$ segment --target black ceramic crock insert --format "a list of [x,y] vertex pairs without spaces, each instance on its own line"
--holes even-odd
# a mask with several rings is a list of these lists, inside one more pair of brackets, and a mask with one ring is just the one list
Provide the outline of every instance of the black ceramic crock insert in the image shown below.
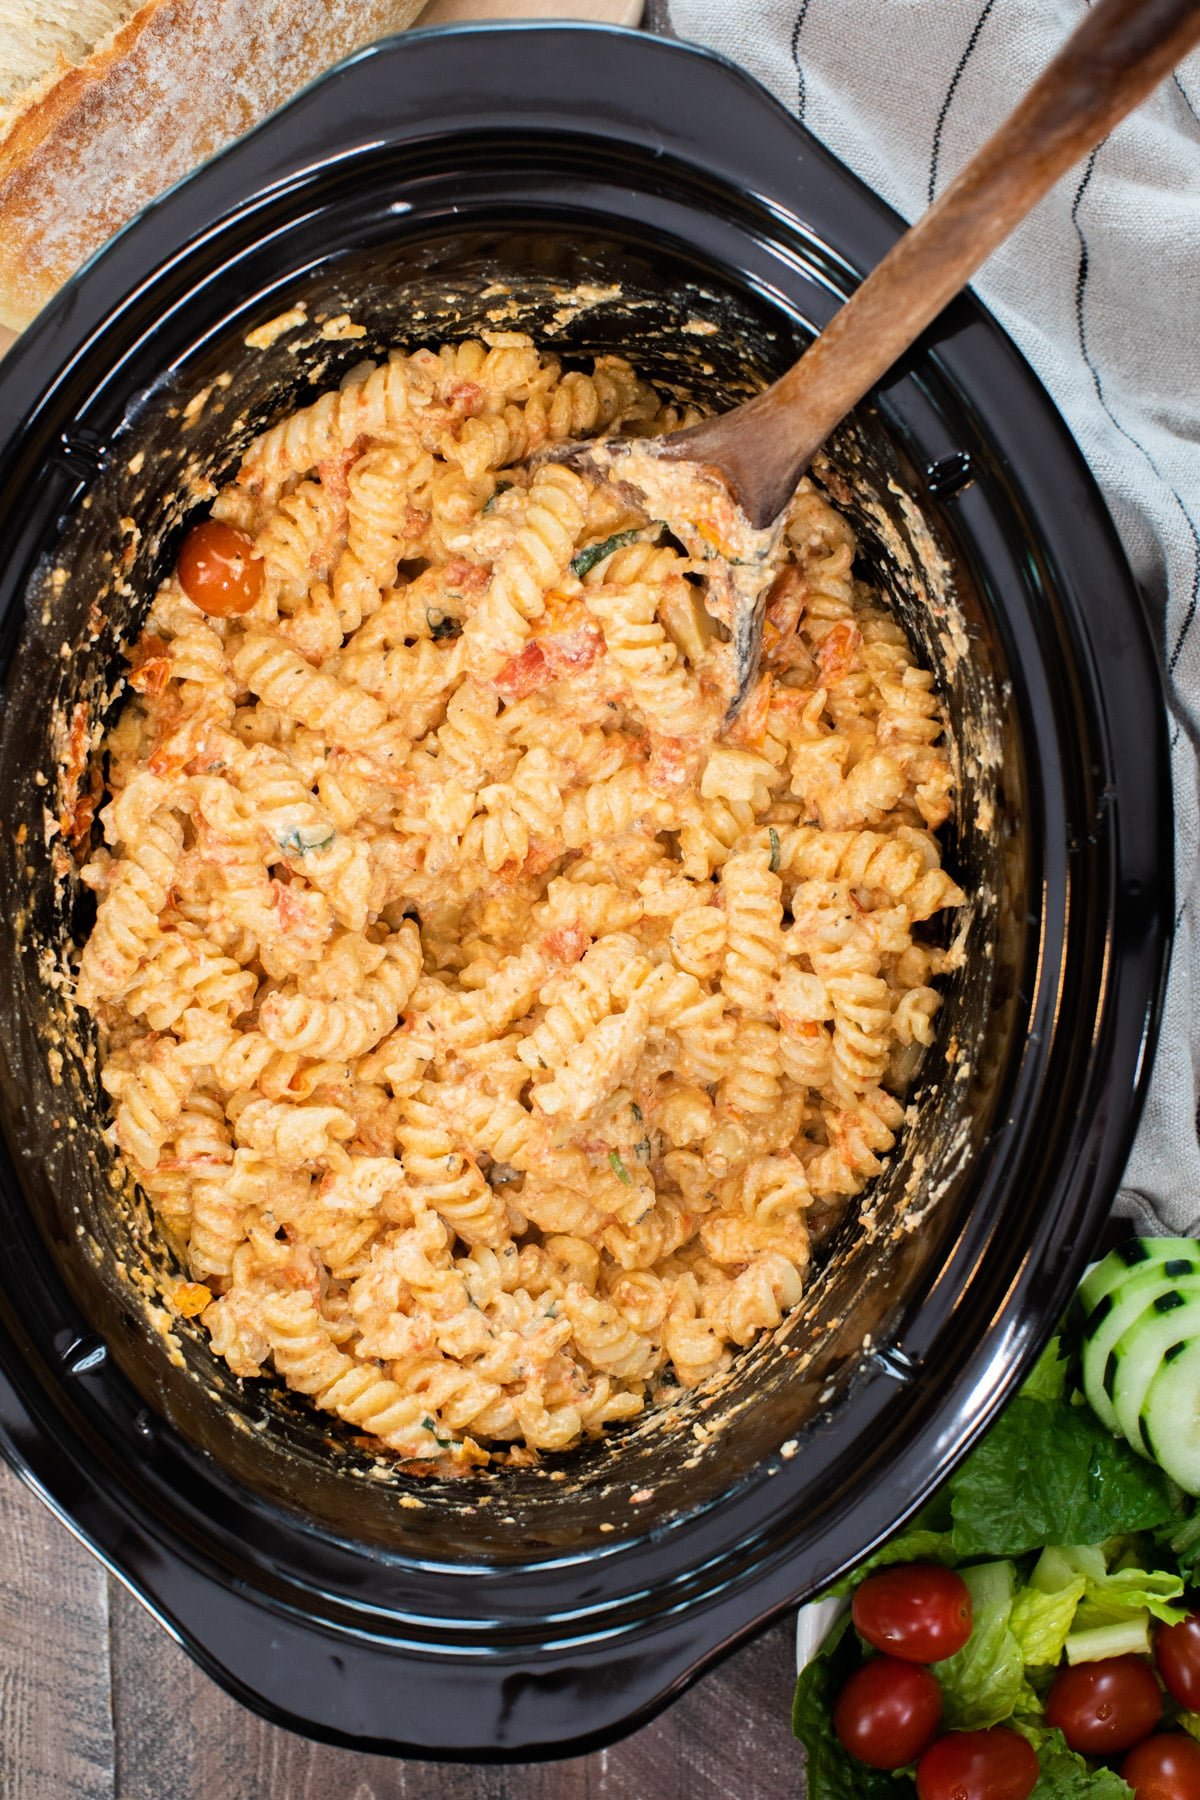
[[[566,1753],[629,1730],[748,1632],[846,1567],[920,1502],[980,1431],[1047,1336],[1110,1205],[1135,1123],[1152,1043],[1170,912],[1170,821],[1160,680],[1130,577],[1094,484],[1047,397],[996,325],[969,298],[956,303],[834,445],[827,478],[855,515],[867,559],[939,676],[962,753],[963,802],[947,854],[974,901],[967,968],[951,982],[902,1153],[841,1227],[795,1323],[741,1358],[739,1381],[566,1457],[455,1483],[386,1477],[347,1434],[264,1383],[238,1384],[187,1326],[175,1362],[126,1271],[151,1262],[133,1213],[111,1206],[94,1071],[69,1052],[59,1078],[48,1054],[67,1001],[46,978],[80,920],[42,831],[60,752],[49,725],[55,703],[104,705],[125,633],[170,561],[189,506],[177,497],[188,473],[221,476],[251,433],[329,384],[364,353],[469,333],[509,288],[530,328],[546,331],[579,281],[621,292],[577,311],[550,341],[567,360],[621,348],[650,376],[720,404],[782,367],[896,237],[900,223],[745,76],[718,58],[659,40],[598,28],[547,26],[412,34],[357,56],[144,214],[66,288],[0,366],[0,643],[8,676],[0,734],[0,890],[9,927],[0,955],[0,1220],[0,1438],[11,1461],[227,1688],[280,1723],[363,1748],[473,1759]],[[346,311],[368,331],[357,343],[300,332],[252,355],[245,333],[302,298],[313,322]],[[952,570],[961,643],[920,595],[941,555]],[[144,526],[129,568],[111,566],[124,515]],[[915,1230],[894,1227],[937,1190]]]

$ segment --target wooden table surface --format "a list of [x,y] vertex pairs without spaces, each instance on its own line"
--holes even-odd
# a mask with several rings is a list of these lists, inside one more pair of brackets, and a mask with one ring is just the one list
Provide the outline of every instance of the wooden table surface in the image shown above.
[[318,1745],[260,1720],[217,1687],[5,1466],[0,1463],[0,1794],[4,1800],[519,1800],[790,1800],[803,1795],[802,1752],[790,1735],[789,1712],[794,1676],[794,1621],[784,1619],[694,1686],[653,1723],[606,1751],[554,1763],[487,1766],[391,1760]]

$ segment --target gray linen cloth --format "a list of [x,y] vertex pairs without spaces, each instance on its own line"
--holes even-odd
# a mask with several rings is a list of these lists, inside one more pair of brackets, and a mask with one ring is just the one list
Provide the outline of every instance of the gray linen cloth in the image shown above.
[[[1174,946],[1161,1035],[1146,1107],[1126,1172],[1119,1207],[1149,1230],[1200,1233],[1200,1016],[1200,814],[1196,749],[1200,739],[1200,128],[1200,53],[1195,54],[1046,198],[984,267],[972,286],[1018,344],[1067,420],[1105,495],[1154,626],[1168,682],[1176,829]],[[908,220],[915,218],[1010,110],[1086,11],[1086,0],[651,0],[649,24],[723,53],[747,68],[827,147]]]

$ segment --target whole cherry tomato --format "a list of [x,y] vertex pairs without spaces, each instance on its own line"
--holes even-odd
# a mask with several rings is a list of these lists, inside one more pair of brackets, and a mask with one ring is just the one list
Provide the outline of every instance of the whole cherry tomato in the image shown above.
[[1155,1659],[1160,1677],[1169,1694],[1184,1708],[1190,1711],[1200,1711],[1200,1613],[1193,1612],[1187,1619],[1175,1625],[1158,1627],[1154,1647]]
[[1200,1744],[1180,1731],[1149,1736],[1134,1748],[1121,1764],[1120,1774],[1133,1790],[1136,1800],[1200,1800]]
[[931,1743],[941,1719],[942,1697],[938,1682],[926,1668],[885,1655],[871,1659],[852,1675],[836,1701],[833,1714],[834,1729],[844,1748],[860,1761],[878,1769],[895,1769],[915,1761]]
[[1045,1712],[1047,1724],[1061,1730],[1069,1747],[1083,1754],[1106,1755],[1129,1749],[1152,1732],[1162,1717],[1162,1697],[1150,1663],[1133,1654],[1063,1667],[1055,1677],[1047,1698]]
[[916,1784],[919,1800],[1028,1800],[1039,1779],[1038,1757],[1030,1744],[1017,1733],[1000,1726],[986,1730],[950,1733],[935,1741],[920,1759],[916,1771]]
[[911,1564],[890,1566],[868,1577],[854,1593],[852,1612],[854,1627],[874,1648],[901,1659],[922,1664],[944,1660],[964,1647],[972,1630],[972,1607],[970,1591],[958,1573],[938,1565]]
[[177,566],[178,579],[187,596],[200,610],[213,617],[226,617],[245,613],[253,607],[263,590],[264,572],[262,561],[253,557],[254,541],[247,533],[216,520],[208,519],[189,530],[181,546]]

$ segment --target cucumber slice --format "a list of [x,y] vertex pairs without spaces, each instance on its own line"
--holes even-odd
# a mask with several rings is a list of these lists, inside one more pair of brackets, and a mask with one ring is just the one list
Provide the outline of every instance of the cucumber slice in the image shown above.
[[1148,1389],[1142,1411],[1141,1432],[1153,1460],[1186,1492],[1200,1495],[1200,1339],[1180,1346],[1162,1362]]
[[[1111,1403],[1108,1384],[1110,1352],[1138,1316],[1157,1296],[1178,1284],[1178,1279],[1165,1274],[1166,1262],[1155,1262],[1142,1271],[1128,1271],[1121,1286],[1101,1297],[1088,1313],[1083,1327],[1082,1364],[1082,1386],[1087,1399],[1104,1424],[1115,1434],[1120,1433],[1120,1425]],[[1187,1278],[1200,1275],[1200,1264],[1188,1267]]]
[[[1120,1285],[1130,1273],[1144,1271],[1148,1264],[1161,1261],[1171,1262],[1177,1260],[1200,1264],[1200,1244],[1195,1239],[1165,1238],[1131,1239],[1109,1252],[1081,1283],[1077,1297],[1084,1318],[1091,1312],[1102,1297]],[[1186,1273],[1183,1268],[1175,1273]]]
[[1106,1388],[1122,1433],[1136,1451],[1149,1456],[1151,1452],[1139,1422],[1148,1391],[1163,1361],[1191,1341],[1200,1338],[1200,1278],[1181,1281],[1153,1299],[1112,1348],[1106,1367]]

